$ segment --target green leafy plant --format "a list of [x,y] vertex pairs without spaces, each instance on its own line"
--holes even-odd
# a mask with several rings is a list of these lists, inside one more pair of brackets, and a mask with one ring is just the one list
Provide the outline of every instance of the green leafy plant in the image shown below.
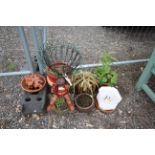
[[102,57],[101,60],[102,65],[101,67],[97,67],[95,71],[95,72],[97,76],[98,82],[99,80],[99,85],[108,84],[106,85],[113,86],[117,84],[118,77],[118,74],[114,71],[112,70],[111,65],[111,64],[114,59],[108,52],[105,52]]
[[59,110],[60,108],[65,102],[64,98],[58,98],[56,102],[56,105]]
[[75,89],[77,88],[79,94],[80,93],[89,93],[93,94],[93,93],[96,89],[98,85],[98,81],[96,75],[93,73],[89,71],[83,71],[79,70],[81,71],[74,73],[76,74],[73,74],[72,78],[72,82]]

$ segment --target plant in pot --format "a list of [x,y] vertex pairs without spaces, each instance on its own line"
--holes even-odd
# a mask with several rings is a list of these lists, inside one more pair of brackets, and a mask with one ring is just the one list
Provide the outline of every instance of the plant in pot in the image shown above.
[[99,83],[100,87],[98,91],[97,98],[97,108],[102,111],[105,112],[112,112],[116,107],[121,100],[122,99],[120,95],[118,90],[114,87],[117,83],[118,79],[118,74],[113,70],[111,66],[112,62],[115,59],[107,52],[105,52],[102,57],[101,60],[102,66],[97,68],[96,68],[95,72]]
[[98,86],[98,82],[95,74],[89,71],[81,71],[81,70],[73,74],[72,79],[72,81],[76,96],[75,99],[75,104],[77,108],[80,112],[90,112],[95,106],[94,100],[93,96],[94,92]]
[[113,70],[112,69],[111,65],[113,60],[115,59],[107,52],[105,52],[102,57],[101,60],[102,65],[101,67],[97,67],[95,71],[95,73],[96,75],[100,86],[115,86],[117,83],[118,78],[118,74]]

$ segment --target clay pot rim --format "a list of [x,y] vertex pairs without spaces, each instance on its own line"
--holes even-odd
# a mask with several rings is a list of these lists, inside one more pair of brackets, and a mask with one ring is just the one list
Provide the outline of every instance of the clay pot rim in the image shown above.
[[105,87],[109,86],[108,83],[103,83],[105,84],[100,85],[100,87]]
[[[48,74],[46,77],[47,83],[51,86],[53,86],[55,81],[56,80],[57,80],[57,77],[52,74]],[[52,76],[54,76],[52,77],[56,79],[55,80],[51,81],[49,77]]]
[[[32,73],[34,74],[29,74],[24,76],[24,77],[22,77],[20,84],[21,84],[21,88],[25,91],[31,93],[35,93],[40,91],[45,87],[46,83],[46,78],[42,75],[38,73]],[[44,83],[41,88],[32,90],[24,88],[23,83],[25,78],[26,77],[30,75],[37,75],[43,79]]]
[[[95,106],[95,101],[92,95],[91,95],[87,93],[80,93],[82,94],[78,94],[75,98],[75,104],[79,111],[84,112],[88,112],[92,110]],[[77,103],[77,98],[83,95],[84,95],[85,95],[90,97],[92,101],[90,105],[87,107],[83,107],[79,106],[78,101]]]
[[58,65],[63,65],[69,68],[69,72],[71,72],[72,68],[72,66],[68,64],[63,61],[57,61],[51,64],[52,65],[47,66],[47,70],[46,68],[47,71],[51,69],[53,68],[51,67],[60,66]]

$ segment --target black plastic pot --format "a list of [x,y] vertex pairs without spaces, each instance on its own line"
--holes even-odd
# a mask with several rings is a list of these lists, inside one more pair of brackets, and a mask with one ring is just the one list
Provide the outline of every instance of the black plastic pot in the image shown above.
[[95,104],[93,96],[90,95],[86,93],[84,93],[77,95],[75,98],[75,104],[77,108],[80,112],[88,112],[92,111],[92,110],[95,106]]

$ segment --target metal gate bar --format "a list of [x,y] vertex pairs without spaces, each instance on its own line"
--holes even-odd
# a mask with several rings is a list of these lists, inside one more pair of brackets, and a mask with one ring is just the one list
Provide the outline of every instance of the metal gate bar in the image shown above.
[[32,73],[31,71],[19,71],[15,72],[8,72],[0,73],[0,77],[11,76],[24,75]]
[[[37,38],[36,29],[35,27],[31,27],[31,31],[34,45],[36,52],[37,50],[36,56],[38,64],[39,70],[41,74],[43,73],[43,69],[42,64],[40,61],[38,53],[39,49],[39,43]],[[42,32],[41,35],[41,42],[43,42],[43,36],[42,38],[43,34]]]
[[[140,63],[144,63],[148,61],[150,59],[140,59],[136,60],[130,60],[122,61],[114,62],[111,64],[112,66],[121,65],[134,64]],[[76,68],[78,69],[91,68],[100,67],[103,65],[101,64],[86,64],[84,65],[80,65]]]
[[25,53],[27,63],[28,63],[29,68],[32,73],[34,73],[33,65],[30,53],[30,51],[27,39],[25,33],[24,29],[21,25],[21,27],[19,27],[19,34],[22,41]]

